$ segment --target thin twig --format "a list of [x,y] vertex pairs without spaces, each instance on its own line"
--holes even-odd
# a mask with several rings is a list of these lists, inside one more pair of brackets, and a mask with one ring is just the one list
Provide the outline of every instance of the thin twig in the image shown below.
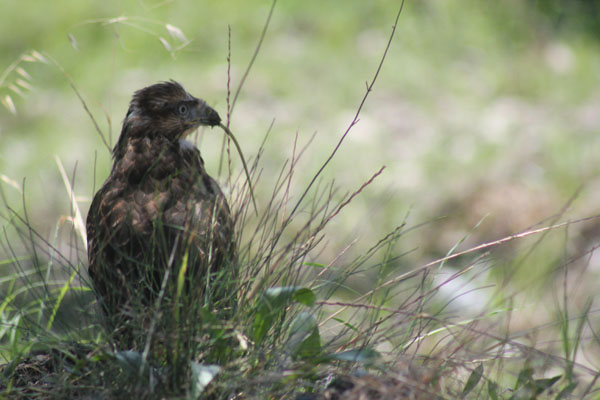
[[231,107],[231,27],[232,26],[228,25],[228,44],[227,67],[227,96],[226,100],[227,106],[226,125],[229,129],[230,123]]
[[[227,66],[227,89],[226,102],[227,106],[226,117],[226,125],[228,129],[230,127],[231,95],[231,31],[231,27],[232,26],[228,25],[228,43]],[[219,164],[217,176],[221,176],[222,169],[223,165],[224,156],[224,152],[226,144],[228,144],[226,135],[225,137],[224,135],[221,147],[221,152],[219,160]]]
[[[523,232],[505,237],[491,242],[487,242],[463,251],[441,258],[437,259],[391,279],[384,283],[358,297],[355,301],[359,301],[371,295],[377,291],[405,280],[434,266],[441,263],[461,256],[507,243],[516,239],[522,238],[542,233],[559,228],[600,218],[600,214],[592,216],[549,226]],[[327,318],[329,319],[343,311],[343,308]]]
[[270,22],[277,0],[273,0],[271,7],[262,31],[259,40],[252,57],[244,74],[237,89],[233,100],[231,105],[230,114],[232,114],[236,103],[242,89],[247,78],[256,59],[258,55],[267,31],[270,24]]
[[403,9],[404,4],[404,0],[403,0],[400,6],[385,49],[375,73],[369,85],[367,83],[367,89],[353,119],[333,150],[314,176],[289,215],[288,220],[289,221],[296,211],[318,178],[336,154],[347,136],[355,124],[357,124],[359,120],[359,116],[374,85],[378,77],[383,65],[395,34],[398,21]]
[[57,61],[47,54],[46,53],[46,57],[51,60],[54,65],[60,70],[67,79],[71,87],[79,99],[86,112],[92,121],[94,126],[102,141],[110,153],[112,151],[111,147],[107,141],[95,118],[89,109],[86,102],[83,98],[76,86],[74,81],[71,77]]
[[362,184],[360,188],[353,193],[349,198],[339,205],[333,213],[327,218],[323,224],[324,225],[328,224],[330,221],[332,219],[346,206],[358,195],[378,177],[382,173],[386,166],[382,166],[379,171],[372,175],[370,179]]
[[221,123],[219,126],[226,132],[228,136],[233,142],[240,156],[246,176],[250,193],[255,211],[255,212],[258,217],[258,211],[255,198],[254,196],[254,192],[252,187],[252,183],[248,168],[244,158],[242,150],[238,142],[235,137],[229,129],[229,128]]
[[352,121],[347,128],[333,150],[314,176],[285,220],[279,231],[272,240],[270,253],[266,257],[267,260],[272,257],[275,248],[284,231],[291,221],[294,215],[321,174],[336,154],[347,136],[353,127],[359,121],[359,116],[373,87],[376,82],[385,60],[395,34],[397,25],[404,6],[404,0],[403,0],[400,6],[397,14],[386,46],[375,73],[369,85],[367,83],[367,89],[359,105],[355,115]]

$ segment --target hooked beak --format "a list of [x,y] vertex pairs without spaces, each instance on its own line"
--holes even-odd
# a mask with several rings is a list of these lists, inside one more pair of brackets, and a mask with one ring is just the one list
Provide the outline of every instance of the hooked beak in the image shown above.
[[221,119],[217,112],[212,108],[206,104],[203,100],[198,100],[198,105],[193,111],[193,117],[195,121],[202,125],[211,126],[216,126],[221,123]]

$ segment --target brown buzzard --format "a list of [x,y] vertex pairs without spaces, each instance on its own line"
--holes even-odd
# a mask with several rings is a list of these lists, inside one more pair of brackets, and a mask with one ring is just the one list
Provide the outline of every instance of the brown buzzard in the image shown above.
[[130,326],[138,322],[142,333],[151,315],[145,315],[142,322],[138,316],[148,310],[155,314],[177,312],[174,308],[156,308],[157,303],[169,305],[176,301],[181,305],[181,297],[200,305],[220,298],[233,297],[226,287],[219,286],[216,276],[224,270],[234,270],[235,245],[233,234],[233,224],[227,202],[217,183],[208,175],[198,149],[183,138],[201,126],[217,126],[221,122],[219,115],[202,100],[191,96],[178,82],[170,81],[150,86],[135,92],[125,119],[119,139],[113,151],[114,163],[109,177],[94,197],[87,218],[89,273],[100,302],[113,329],[128,335],[127,344],[132,343]]

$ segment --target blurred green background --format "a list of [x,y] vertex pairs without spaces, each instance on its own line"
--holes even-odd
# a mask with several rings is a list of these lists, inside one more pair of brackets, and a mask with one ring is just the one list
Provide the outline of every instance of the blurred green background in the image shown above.
[[[406,219],[409,226],[430,222],[401,240],[397,252],[409,252],[395,267],[408,270],[447,253],[462,238],[470,234],[460,249],[515,233],[540,223],[547,224],[562,211],[561,221],[595,215],[600,195],[598,152],[600,144],[600,26],[597,1],[529,1],[423,0],[406,2],[388,57],[359,119],[323,176],[324,182],[335,180],[339,197],[355,190],[384,164],[387,170],[328,227],[329,236],[316,261],[327,263],[356,238],[357,242],[340,260],[360,254]],[[231,85],[234,92],[255,49],[271,5],[270,1],[127,1],[81,2],[59,0],[51,2],[3,2],[0,29],[0,71],[6,71],[0,84],[0,168],[2,191],[16,210],[22,206],[20,188],[25,181],[25,198],[30,218],[43,235],[50,235],[70,212],[68,198],[54,156],[58,156],[74,181],[75,192],[84,217],[92,195],[109,173],[111,157],[66,76],[71,78],[111,145],[115,141],[133,91],[161,80],[175,79],[226,116],[228,32],[231,28]],[[296,134],[299,149],[315,137],[296,169],[290,198],[297,198],[348,127],[382,56],[400,1],[325,1],[316,2],[278,1],[266,36],[230,123],[248,158],[254,158],[270,124],[274,122],[261,162],[262,176],[255,190],[259,205],[265,205],[284,161],[292,156]],[[570,228],[568,245],[562,232],[531,260],[534,266],[523,271],[522,289],[535,283],[547,290],[546,276],[567,248],[580,255],[594,243],[600,230],[596,220]],[[222,132],[206,130],[196,138],[210,173],[217,175]],[[586,265],[590,274],[598,275],[598,261]],[[233,157],[234,170],[240,171],[239,158]],[[577,199],[567,203],[580,187]]]

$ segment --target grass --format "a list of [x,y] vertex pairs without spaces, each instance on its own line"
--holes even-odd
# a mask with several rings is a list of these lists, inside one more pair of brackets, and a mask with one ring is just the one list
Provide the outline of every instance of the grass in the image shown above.
[[[224,108],[226,28],[213,22],[198,25],[182,5],[108,7],[61,14],[61,25],[72,34],[81,54],[71,48],[30,41],[40,52],[24,51],[4,81],[2,96],[10,94],[16,116],[5,119],[9,152],[3,159],[4,227],[3,247],[2,352],[7,361],[16,361],[4,369],[3,390],[13,396],[38,397],[100,392],[117,397],[125,393],[212,397],[294,398],[296,394],[339,390],[345,383],[361,389],[402,386],[424,390],[446,398],[594,398],[597,388],[597,345],[595,307],[596,177],[594,115],[598,60],[593,30],[579,31],[571,18],[555,29],[552,14],[539,14],[515,1],[508,7],[450,2],[443,3],[408,3],[391,52],[356,125],[351,124],[367,71],[372,74],[389,30],[389,7],[381,5],[343,9],[325,1],[320,7],[279,4],[230,124],[248,154],[256,154],[251,163],[261,214],[255,219],[243,191],[241,168],[226,157],[219,182],[228,189],[231,207],[241,213],[237,219],[243,269],[240,306],[230,322],[206,322],[193,366],[181,385],[160,385],[176,376],[160,360],[147,363],[143,353],[114,350],[94,313],[92,293],[84,275],[86,260],[75,204],[87,205],[73,192],[91,193],[108,168],[108,156],[80,157],[92,148],[104,148],[99,136],[93,146],[78,133],[95,130],[63,77],[48,61],[55,58],[72,77],[101,130],[113,141],[120,112],[132,91],[152,80],[196,76],[199,65],[216,83],[195,83],[208,101]],[[247,2],[229,19],[227,11],[209,10],[232,24],[231,82],[239,82],[251,57],[268,10]],[[17,174],[33,175],[30,158],[18,158],[21,146],[44,149],[42,155],[68,147],[75,157],[61,155],[68,172],[52,167],[24,185]],[[211,171],[218,171],[218,158],[208,150],[218,148],[222,138],[202,133],[198,142]],[[22,100],[8,87],[18,79],[39,88]],[[49,98],[58,104],[53,110],[74,110],[79,119],[42,111]],[[70,182],[72,189],[45,192],[44,182]],[[127,75],[141,60],[158,68]],[[176,34],[179,29],[195,41],[175,51],[185,40]],[[51,133],[69,132],[69,147]],[[340,135],[349,124],[352,132],[341,142]],[[247,143],[264,143],[255,152]],[[388,168],[377,176],[383,162]],[[47,87],[39,82],[49,76]]]

